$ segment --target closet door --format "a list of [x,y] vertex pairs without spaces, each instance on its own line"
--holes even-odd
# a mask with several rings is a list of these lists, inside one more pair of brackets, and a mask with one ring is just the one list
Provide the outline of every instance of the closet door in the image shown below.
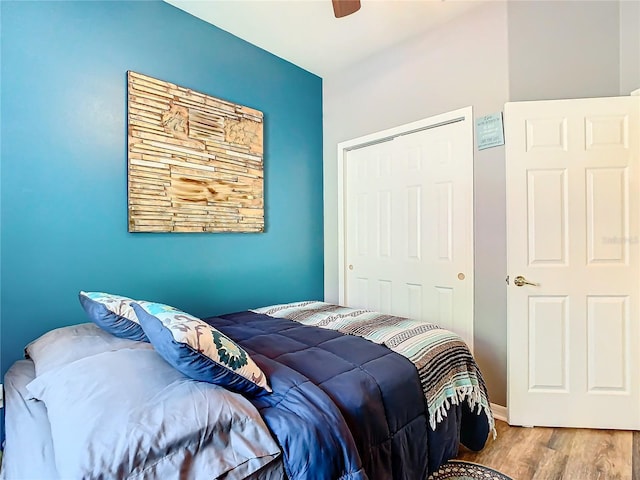
[[453,121],[446,121],[440,116],[422,122],[422,128],[417,129],[415,124],[410,125],[409,132],[381,138],[379,142],[348,150],[344,158],[344,224],[344,274],[343,303],[352,307],[364,308],[436,323],[459,334],[472,346],[473,336],[473,218],[472,214],[473,182],[473,140],[470,109],[466,116],[454,111]]

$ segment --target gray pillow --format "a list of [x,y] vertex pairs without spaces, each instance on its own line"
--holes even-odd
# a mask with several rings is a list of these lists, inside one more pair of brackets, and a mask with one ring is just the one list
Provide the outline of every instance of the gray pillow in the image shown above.
[[106,332],[93,323],[85,323],[51,330],[29,344],[25,349],[25,355],[33,360],[35,365],[36,377],[50,370],[83,358],[105,352],[118,350],[123,348],[136,349],[154,349],[149,343],[116,337]]
[[61,478],[109,478],[159,480],[178,478],[217,478],[223,476],[226,480],[243,479],[278,457],[280,451],[255,407],[244,398],[215,385],[188,379],[164,361],[155,351],[147,349],[122,349],[86,357],[40,375],[26,386],[31,394],[45,403],[51,428],[57,470]]

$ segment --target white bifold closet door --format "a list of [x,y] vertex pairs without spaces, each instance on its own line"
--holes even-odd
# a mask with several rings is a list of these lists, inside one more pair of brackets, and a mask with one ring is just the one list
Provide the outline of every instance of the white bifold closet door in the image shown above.
[[473,342],[473,144],[471,108],[405,126],[409,133],[386,136],[384,131],[377,135],[382,141],[358,147],[358,141],[372,141],[370,136],[352,141],[356,148],[344,148],[343,208],[344,280],[341,302],[352,307],[365,308],[438,324],[459,334],[472,348]]

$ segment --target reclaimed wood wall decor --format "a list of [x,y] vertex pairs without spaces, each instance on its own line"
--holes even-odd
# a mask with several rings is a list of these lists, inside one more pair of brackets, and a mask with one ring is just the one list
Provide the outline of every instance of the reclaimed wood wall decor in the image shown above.
[[235,104],[141,74],[128,71],[128,215],[130,232],[264,232],[263,157],[263,112]]

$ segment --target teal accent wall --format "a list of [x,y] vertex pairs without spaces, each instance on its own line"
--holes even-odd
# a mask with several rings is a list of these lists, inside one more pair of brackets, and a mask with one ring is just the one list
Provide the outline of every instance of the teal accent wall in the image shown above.
[[[77,299],[78,290],[101,290],[170,304],[199,316],[226,313],[274,303],[323,298],[322,121],[322,79],[161,1],[17,2],[2,0],[1,7],[1,236],[0,369],[2,374],[23,355],[24,345],[52,328],[88,321]],[[265,178],[266,232],[262,234],[132,234],[127,232],[126,148],[126,73],[129,69],[263,111],[265,116]]]

